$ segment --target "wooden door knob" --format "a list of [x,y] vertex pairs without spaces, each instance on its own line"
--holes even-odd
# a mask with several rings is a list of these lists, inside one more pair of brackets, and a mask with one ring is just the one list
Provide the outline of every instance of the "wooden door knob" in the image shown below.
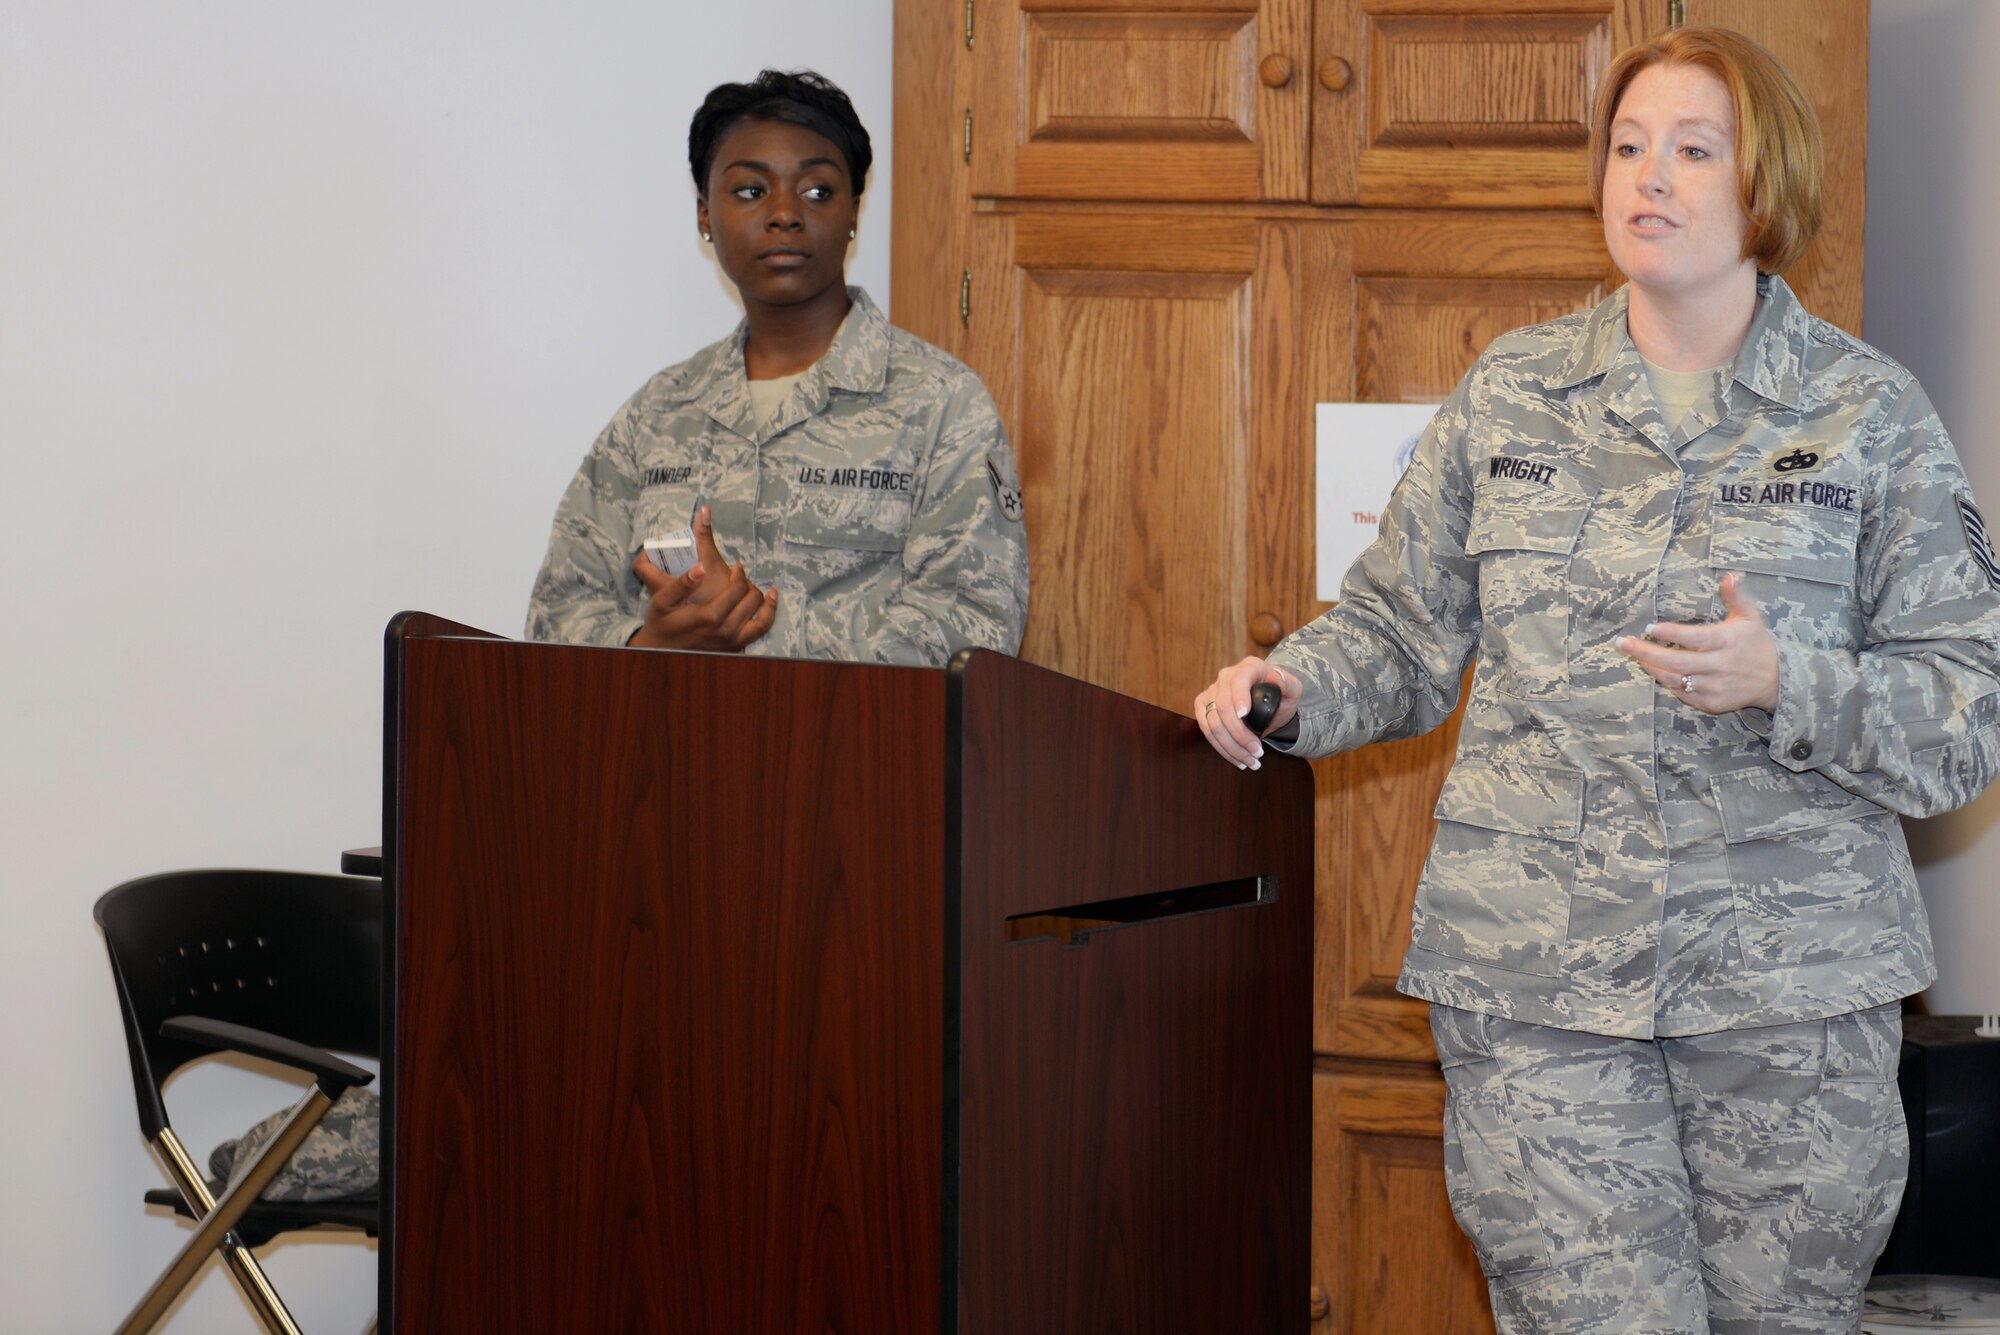
[[1313,1284],[1310,1291],[1310,1319],[1315,1321],[1320,1320],[1327,1316],[1330,1310],[1329,1299],[1321,1286]]
[[1293,77],[1294,69],[1292,61],[1284,55],[1276,53],[1263,57],[1258,68],[1260,80],[1267,88],[1278,89],[1287,85]]
[[1250,625],[1250,633],[1253,640],[1257,645],[1268,648],[1278,643],[1283,637],[1283,625],[1273,613],[1263,612],[1252,618]]
[[1334,56],[1328,58],[1321,63],[1318,70],[1318,77],[1321,85],[1329,91],[1338,92],[1343,91],[1351,85],[1353,78],[1352,66],[1342,57]]

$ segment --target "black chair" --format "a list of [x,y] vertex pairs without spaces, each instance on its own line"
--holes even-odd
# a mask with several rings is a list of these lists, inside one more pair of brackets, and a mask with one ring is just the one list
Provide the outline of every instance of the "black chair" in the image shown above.
[[[326,1225],[377,1231],[378,1201],[265,1202],[258,1196],[341,1093],[374,1078],[326,1049],[376,1058],[381,1052],[382,894],[379,880],[267,871],[209,870],[162,874],[128,882],[102,895],[93,909],[109,951],[123,1016],[142,1131],[176,1188],[146,1192],[147,1203],[168,1205],[198,1222],[192,1237],[119,1328],[120,1335],[151,1330],[215,1248],[273,1335],[297,1335],[298,1328],[250,1251],[280,1233]],[[220,1199],[170,1127],[161,1087],[181,1067],[224,1050],[268,1059],[310,1074],[314,1080],[261,1155]]]

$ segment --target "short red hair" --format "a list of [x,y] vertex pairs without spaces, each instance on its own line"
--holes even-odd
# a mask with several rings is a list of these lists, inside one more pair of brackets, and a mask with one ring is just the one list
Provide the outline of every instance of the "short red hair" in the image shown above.
[[1734,147],[1739,197],[1748,222],[1744,251],[1762,273],[1781,273],[1805,255],[1822,222],[1823,148],[1817,117],[1799,84],[1766,49],[1741,34],[1718,26],[1676,28],[1624,52],[1612,63],[1601,80],[1592,117],[1589,150],[1589,189],[1593,208],[1602,213],[1610,130],[1625,92],[1639,72],[1656,65],[1691,65],[1714,74],[1729,92],[1735,115]]

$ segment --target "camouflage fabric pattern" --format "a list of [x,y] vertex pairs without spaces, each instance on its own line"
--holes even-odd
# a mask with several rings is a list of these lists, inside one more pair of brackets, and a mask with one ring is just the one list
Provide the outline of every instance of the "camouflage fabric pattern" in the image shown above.
[[[260,1200],[298,1202],[375,1198],[379,1184],[381,1104],[375,1090],[356,1087],[344,1092],[261,1193]],[[233,1189],[291,1113],[289,1107],[258,1122],[241,1137],[221,1142],[210,1154],[210,1175]]]
[[1487,1272],[1499,1335],[1819,1335],[1859,1330],[1863,1286],[1892,1229],[1909,1166],[1908,1139],[1895,1081],[1902,1019],[1895,1003],[1827,1019],[1677,1038],[1626,1039],[1525,1024],[1441,1006],[1432,1007],[1432,1026],[1448,1087],[1444,1161],[1452,1206]]
[[[1921,388],[1903,367],[1803,311],[1781,279],[1768,278],[1740,355],[1676,435],[1668,434],[1627,331],[1622,290],[1594,310],[1498,338],[1438,412],[1333,610],[1291,635],[1270,657],[1305,683],[1295,751],[1315,756],[1437,727],[1457,704],[1465,665],[1478,659],[1455,759],[1435,809],[1440,826],[1418,889],[1401,990],[1432,1001],[1538,1024],[1635,1038],[1767,1025],[1860,1009],[1921,990],[1936,972],[1925,915],[1896,813],[1927,816],[1972,799],[2000,769],[2000,598],[1961,466]],[[1720,577],[1738,571],[1779,641],[1779,708],[1707,715],[1661,689],[1615,646],[1653,622],[1721,620]]]
[[1020,485],[996,408],[974,373],[948,355],[889,324],[860,288],[849,288],[853,306],[826,354],[802,376],[769,424],[759,422],[751,404],[743,353],[745,328],[652,378],[618,413],[595,443],[561,502],[527,617],[528,639],[622,646],[641,625],[646,594],[630,566],[645,540],[685,527],[703,502],[711,505],[717,544],[760,585],[781,591],[776,623],[747,653],[942,666],[960,647],[977,646],[1016,652],[1024,629],[1029,579]]

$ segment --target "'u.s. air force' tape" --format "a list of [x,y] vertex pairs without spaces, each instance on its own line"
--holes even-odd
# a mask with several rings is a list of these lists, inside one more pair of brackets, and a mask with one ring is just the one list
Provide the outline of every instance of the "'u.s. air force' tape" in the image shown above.
[[2000,558],[1997,558],[1985,522],[1976,507],[1967,496],[1961,495],[1956,500],[1971,554],[1994,586],[2000,587]]
[[646,540],[643,545],[646,554],[653,564],[671,577],[683,576],[699,562],[691,527],[684,527],[664,536]]

